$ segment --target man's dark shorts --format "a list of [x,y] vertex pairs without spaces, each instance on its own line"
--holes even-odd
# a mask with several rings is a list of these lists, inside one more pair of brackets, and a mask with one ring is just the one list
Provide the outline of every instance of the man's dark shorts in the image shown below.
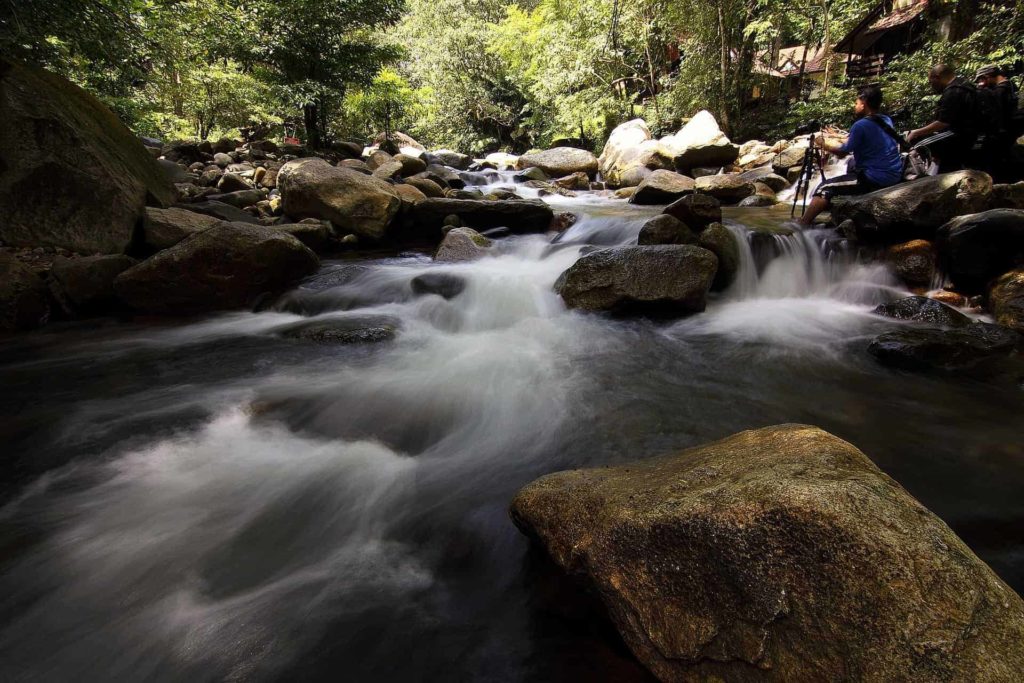
[[813,196],[821,196],[830,201],[837,196],[844,196],[865,194],[882,188],[882,186],[867,179],[863,174],[853,173],[843,175],[830,178],[820,184]]

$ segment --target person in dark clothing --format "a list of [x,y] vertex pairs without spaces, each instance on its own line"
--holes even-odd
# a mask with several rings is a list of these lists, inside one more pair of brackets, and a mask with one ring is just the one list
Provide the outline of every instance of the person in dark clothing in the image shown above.
[[977,90],[974,85],[956,76],[952,68],[946,65],[937,65],[931,69],[928,76],[929,84],[936,93],[941,95],[937,108],[935,120],[921,128],[911,131],[907,138],[907,142],[924,141],[936,134],[950,132],[951,136],[928,146],[939,167],[939,173],[946,173],[963,169],[967,164],[978,135],[977,108]]
[[978,70],[975,78],[978,89],[979,110],[983,112],[982,119],[987,126],[982,143],[981,166],[990,173],[997,182],[1006,182],[1013,179],[1011,155],[1018,134],[1017,129],[1018,95],[1016,87],[996,65],[988,65]]
[[856,164],[855,172],[825,180],[817,189],[814,197],[799,222],[808,227],[820,213],[830,206],[833,196],[861,194],[897,184],[902,178],[903,164],[897,134],[892,128],[892,119],[879,113],[883,97],[881,89],[875,86],[866,86],[859,91],[855,104],[855,114],[857,119],[851,127],[847,139],[841,144],[830,142],[823,136],[816,137],[814,143],[826,151],[842,157],[853,153]]

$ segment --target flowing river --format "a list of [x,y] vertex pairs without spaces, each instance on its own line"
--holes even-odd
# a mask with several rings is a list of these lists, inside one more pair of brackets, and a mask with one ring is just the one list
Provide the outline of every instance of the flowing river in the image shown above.
[[[879,367],[864,349],[872,336],[902,324],[870,315],[873,305],[905,294],[882,266],[859,264],[831,233],[774,234],[789,214],[784,208],[727,210],[730,229],[743,240],[742,269],[732,289],[712,297],[706,313],[677,321],[630,320],[567,311],[551,286],[586,246],[634,243],[642,222],[659,211],[590,196],[551,202],[582,217],[554,244],[549,235],[503,238],[496,257],[463,264],[434,264],[427,255],[413,253],[367,261],[325,261],[322,270],[267,310],[225,314],[185,321],[95,321],[57,326],[0,342],[5,480],[0,521],[0,680],[190,680],[505,681],[647,680],[616,637],[551,573],[509,521],[507,505],[518,488],[548,471],[625,462],[682,449],[750,428],[786,422],[812,423],[852,442],[954,528],[1017,591],[1024,589],[1024,396],[1020,377],[906,374]],[[279,331],[309,316],[397,318],[401,328],[392,343],[334,346],[285,338]],[[463,277],[466,290],[452,299],[414,295],[409,281],[428,271]]]

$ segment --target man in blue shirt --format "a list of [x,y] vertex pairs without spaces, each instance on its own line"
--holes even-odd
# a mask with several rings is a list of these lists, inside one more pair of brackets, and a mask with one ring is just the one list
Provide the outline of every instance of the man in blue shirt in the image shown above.
[[897,133],[892,129],[892,120],[879,113],[882,103],[882,92],[877,86],[866,86],[858,92],[855,107],[856,119],[845,142],[839,144],[826,140],[824,136],[815,137],[815,143],[827,152],[843,157],[849,154],[854,154],[856,164],[853,172],[826,180],[818,187],[812,200],[800,220],[801,225],[810,226],[819,214],[830,206],[833,196],[862,194],[896,184],[902,179],[903,165]]

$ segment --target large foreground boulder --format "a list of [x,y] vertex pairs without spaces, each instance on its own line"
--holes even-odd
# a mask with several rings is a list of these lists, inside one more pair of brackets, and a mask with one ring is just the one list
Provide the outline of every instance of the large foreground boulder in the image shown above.
[[984,323],[973,323],[942,329],[913,327],[883,334],[871,341],[867,350],[879,362],[890,367],[912,371],[957,371],[983,367],[1015,353],[1024,341],[1018,333],[1005,327]]
[[30,268],[8,253],[0,252],[0,330],[27,330],[41,326],[48,321],[50,313],[49,299],[46,288],[41,278]]
[[87,92],[55,74],[0,59],[0,240],[9,245],[60,247],[84,253],[122,253],[128,248],[137,222],[147,202],[165,207],[175,200],[174,189],[146,148],[108,108]]
[[223,223],[220,218],[178,207],[164,209],[152,207],[145,208],[142,224],[142,248],[148,252],[156,252],[173,246],[191,235]]
[[675,135],[662,138],[661,143],[673,157],[675,166],[679,171],[688,172],[695,167],[720,167],[733,163],[739,156],[739,146],[732,144],[728,138],[721,130],[712,114],[705,110],[699,112]]
[[1012,681],[1024,668],[1024,603],[951,530],[852,445],[813,426],[781,425],[742,433],[674,455],[609,468],[560,472],[541,478],[521,490],[510,506],[514,523],[548,552],[557,565],[590,585],[635,656],[662,681]]
[[555,288],[569,307],[587,310],[604,310],[618,312],[650,312],[662,314],[683,314],[704,311],[706,298],[717,268],[717,258],[710,251],[691,245],[658,245],[654,246],[630,246],[602,249],[582,257],[558,278]]
[[50,276],[50,290],[68,314],[80,315],[101,314],[116,308],[118,303],[115,295],[113,283],[120,274],[136,264],[136,260],[124,254],[113,254],[75,258],[57,257],[52,266]]
[[642,119],[634,119],[618,125],[612,132],[599,158],[599,166],[603,178],[610,187],[636,186],[653,171],[658,169],[673,170],[675,166],[671,153],[658,140],[654,140],[648,127]]
[[558,178],[579,172],[585,173],[591,178],[598,172],[598,160],[590,151],[569,147],[556,147],[545,151],[531,153],[521,156],[517,161],[517,168],[522,169],[533,167],[539,168],[550,177]]
[[120,274],[113,284],[117,297],[135,310],[165,314],[188,314],[214,310],[247,307],[263,294],[278,292],[297,280],[316,271],[320,259],[294,236],[275,228],[237,223],[225,223],[193,235]]
[[401,206],[401,200],[391,185],[382,179],[366,175],[350,168],[336,167],[319,158],[306,158],[289,162],[278,172],[278,186],[282,193],[284,213],[294,219],[317,218],[331,221],[341,233],[352,233],[369,240],[379,240],[387,236],[391,223]]
[[960,291],[982,292],[988,282],[1018,265],[1024,263],[1024,210],[996,209],[976,214],[956,217],[939,229],[936,240],[945,271]]
[[979,171],[969,170],[917,179],[860,196],[836,198],[832,204],[833,221],[838,224],[846,220],[852,220],[858,239],[891,244],[915,238],[931,239],[938,228],[957,216],[976,213],[987,208],[992,188],[991,177]]
[[694,191],[695,183],[694,179],[672,171],[659,169],[652,172],[637,186],[629,201],[634,204],[645,205],[654,205],[669,204]]
[[548,231],[555,213],[544,201],[534,200],[484,200],[437,198],[429,198],[416,204],[411,213],[411,219],[418,230],[432,232],[441,228],[448,216],[457,216],[462,224],[481,230],[499,227],[507,227],[514,234],[538,233]]

